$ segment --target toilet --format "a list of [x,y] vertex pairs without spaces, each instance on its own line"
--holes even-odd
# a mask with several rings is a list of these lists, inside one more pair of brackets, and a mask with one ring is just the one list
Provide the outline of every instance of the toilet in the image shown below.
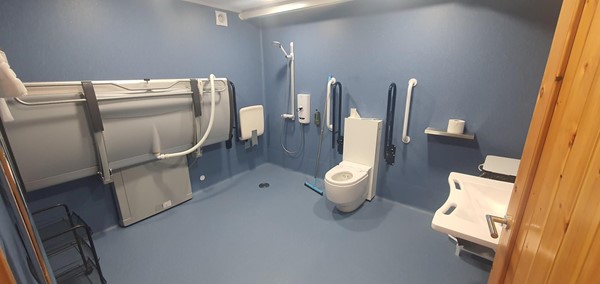
[[381,120],[356,117],[347,117],[344,122],[344,146],[343,161],[328,171],[325,175],[325,194],[328,200],[334,204],[337,209],[342,212],[352,212],[359,208],[365,200],[372,200],[375,195],[380,149],[382,122]]
[[350,212],[356,210],[367,198],[368,177],[370,169],[370,167],[350,162],[342,161],[341,163],[327,172],[325,176],[325,186],[326,196],[332,203],[336,204],[337,209],[343,212]]

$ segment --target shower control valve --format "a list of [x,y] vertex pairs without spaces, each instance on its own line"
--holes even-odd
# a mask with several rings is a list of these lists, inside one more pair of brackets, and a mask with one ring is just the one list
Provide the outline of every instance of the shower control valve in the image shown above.
[[294,115],[292,114],[282,114],[281,117],[285,119],[295,120],[294,119]]

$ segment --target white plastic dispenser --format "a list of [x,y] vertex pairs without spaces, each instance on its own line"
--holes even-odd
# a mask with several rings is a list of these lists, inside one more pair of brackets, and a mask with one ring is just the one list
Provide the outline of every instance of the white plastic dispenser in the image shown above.
[[298,94],[297,98],[298,112],[298,119],[301,124],[310,124],[310,116],[311,118],[310,111],[310,94]]

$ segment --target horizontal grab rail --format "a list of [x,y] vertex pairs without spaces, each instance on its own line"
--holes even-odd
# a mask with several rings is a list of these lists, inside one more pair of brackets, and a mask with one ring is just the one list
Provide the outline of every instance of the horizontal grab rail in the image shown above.
[[[124,94],[130,96],[117,96],[118,93],[110,92],[112,93],[106,94],[98,93],[97,101],[107,101],[131,99],[173,96],[192,95],[191,90],[186,88],[177,90],[164,91],[179,83],[188,83],[190,79],[186,80],[178,80],[167,87],[153,88],[127,88],[116,83],[106,82],[93,83],[96,85],[112,85],[135,93]],[[13,98],[19,103],[26,106],[34,106],[47,105],[84,102],[85,98],[74,99],[56,100],[33,102],[26,101],[21,98]],[[81,82],[59,82],[57,83],[29,83],[25,86],[29,88],[42,87],[56,87],[81,86]],[[54,94],[47,94],[50,95],[59,95],[80,96],[84,94],[81,92],[75,92],[77,93]],[[215,90],[215,92],[222,92],[227,90],[227,85],[226,80],[218,80],[226,85],[225,87],[220,89]],[[198,81],[208,81],[205,79],[201,79]],[[203,86],[203,91],[208,91]],[[106,96],[102,97],[102,95],[113,95],[111,96]]]
[[[180,83],[189,83],[191,79],[158,79],[154,80],[146,79],[144,80],[126,80],[120,81],[123,83],[117,83],[113,81],[91,81],[95,85],[111,85],[125,90],[132,91],[141,91],[164,90],[168,89]],[[35,82],[23,83],[27,88],[38,87],[79,87],[82,83],[79,81],[65,81],[61,82]],[[173,82],[172,84],[165,87],[141,88],[131,88],[122,85],[125,84],[141,84],[148,83],[150,82],[154,83]],[[218,79],[214,81],[222,82],[225,85],[220,89],[216,89],[216,91],[221,92],[227,90],[227,83],[225,79],[218,80]],[[204,82],[209,82],[209,79],[202,78],[197,81]],[[206,88],[207,91],[210,91],[210,88]]]
[[[97,97],[97,101],[109,101],[142,98],[161,97],[191,95],[193,92],[177,92],[175,93],[164,93],[143,95],[123,96]],[[83,102],[86,100],[85,98],[77,99],[57,100],[53,101],[31,102],[27,102],[20,98],[13,98],[22,105],[31,106],[50,105],[54,104],[71,103]],[[67,95],[80,95],[83,93],[74,93],[72,94],[64,94]]]

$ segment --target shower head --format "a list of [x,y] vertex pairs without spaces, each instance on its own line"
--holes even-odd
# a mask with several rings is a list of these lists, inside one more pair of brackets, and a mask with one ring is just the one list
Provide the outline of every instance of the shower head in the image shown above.
[[280,42],[277,41],[273,41],[272,44],[273,46],[278,47],[279,47],[284,54],[284,55],[286,59],[289,59],[293,56],[290,54],[288,54]]

